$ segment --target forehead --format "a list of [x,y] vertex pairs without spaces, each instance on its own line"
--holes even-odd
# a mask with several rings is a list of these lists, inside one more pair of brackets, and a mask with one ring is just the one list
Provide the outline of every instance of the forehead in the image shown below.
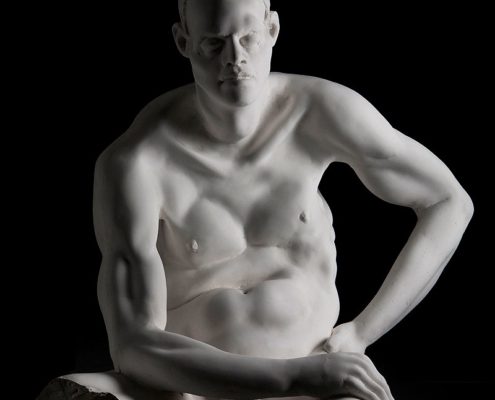
[[227,35],[240,30],[257,27],[263,25],[266,9],[263,0],[189,0],[187,7],[187,24],[192,34],[198,34],[211,33]]

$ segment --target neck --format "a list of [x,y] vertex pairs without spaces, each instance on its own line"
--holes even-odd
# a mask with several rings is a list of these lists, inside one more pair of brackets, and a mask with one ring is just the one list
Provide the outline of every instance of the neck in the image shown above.
[[240,144],[248,140],[259,128],[262,121],[263,111],[265,110],[269,92],[265,85],[265,89],[252,104],[241,106],[237,106],[224,104],[214,99],[197,86],[196,95],[197,105],[207,133],[214,140],[227,144]]

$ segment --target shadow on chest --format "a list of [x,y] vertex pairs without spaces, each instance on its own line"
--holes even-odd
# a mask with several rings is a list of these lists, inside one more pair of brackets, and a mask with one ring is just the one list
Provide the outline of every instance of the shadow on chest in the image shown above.
[[168,220],[162,228],[163,237],[166,247],[166,254],[169,259],[181,260],[191,265],[210,264],[233,258],[243,253],[247,246],[276,246],[285,247],[293,238],[309,228],[314,210],[314,201],[317,195],[298,181],[286,179],[276,181],[262,177],[248,179],[228,180],[213,184],[192,202],[180,221]]

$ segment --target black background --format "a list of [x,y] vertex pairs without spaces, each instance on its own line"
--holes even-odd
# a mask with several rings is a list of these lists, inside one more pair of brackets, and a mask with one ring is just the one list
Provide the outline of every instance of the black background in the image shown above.
[[[139,110],[155,96],[191,81],[189,63],[176,52],[170,29],[177,16],[175,0],[164,5],[134,4],[105,9],[81,3],[50,8],[45,4],[25,11],[23,24],[29,32],[26,46],[15,47],[21,61],[12,82],[17,88],[21,114],[16,123],[20,147],[13,149],[25,169],[17,168],[12,191],[22,208],[16,241],[21,244],[19,271],[27,274],[29,339],[23,345],[29,353],[27,398],[33,398],[51,378],[71,372],[109,369],[104,326],[96,300],[96,281],[100,258],[94,237],[91,211],[93,167],[98,154],[127,128]],[[382,8],[360,8],[357,3],[344,7],[324,2],[303,3],[274,0],[271,6],[280,13],[282,31],[273,57],[273,70],[322,77],[349,86],[369,99],[396,128],[426,145],[446,163],[473,198],[477,212],[459,248],[433,291],[405,320],[369,349],[369,354],[397,391],[411,382],[449,381],[456,387],[468,381],[470,389],[479,388],[493,380],[484,361],[491,359],[491,298],[490,219],[491,150],[488,139],[494,128],[485,124],[490,102],[487,85],[488,31],[484,18],[486,10],[451,6],[440,9],[412,4]],[[339,266],[338,285],[342,303],[341,321],[351,319],[366,305],[379,286],[415,223],[412,211],[387,204],[370,195],[347,166],[332,165],[320,185],[334,213]]]

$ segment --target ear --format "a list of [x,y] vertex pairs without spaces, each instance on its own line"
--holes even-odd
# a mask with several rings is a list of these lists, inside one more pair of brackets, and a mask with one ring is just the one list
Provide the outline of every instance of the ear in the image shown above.
[[269,33],[272,39],[272,47],[276,44],[278,37],[280,29],[280,23],[278,13],[275,11],[270,11],[269,17],[269,21],[268,25],[269,29]]
[[188,54],[189,44],[189,36],[185,31],[183,26],[182,23],[175,23],[172,28],[172,31],[176,45],[178,50],[184,57],[189,58],[189,52]]

